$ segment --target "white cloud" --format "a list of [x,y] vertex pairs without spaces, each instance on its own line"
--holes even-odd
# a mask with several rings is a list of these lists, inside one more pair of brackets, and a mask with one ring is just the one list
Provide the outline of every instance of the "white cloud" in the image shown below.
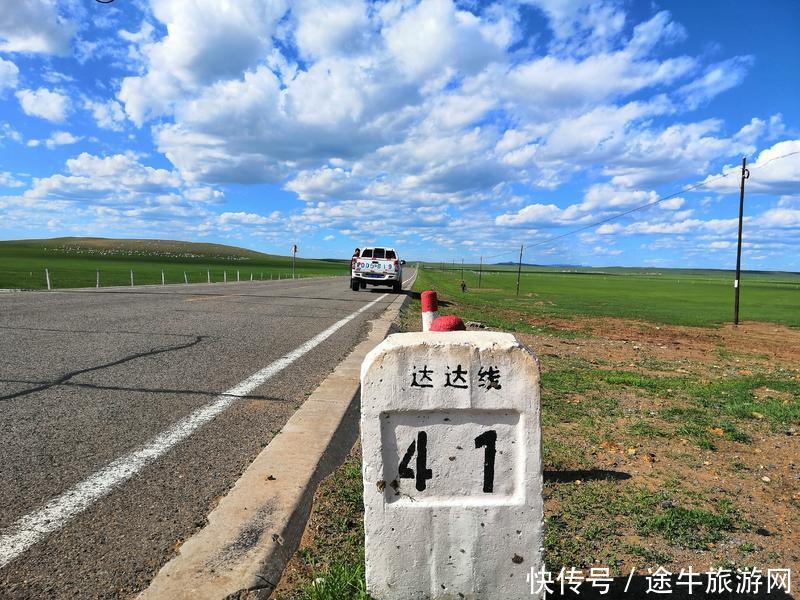
[[581,215],[577,206],[573,205],[563,210],[554,204],[531,204],[524,207],[515,213],[499,215],[495,220],[495,225],[516,227],[523,226],[528,227],[577,224],[589,218],[586,214]]
[[295,178],[286,184],[286,189],[296,192],[301,200],[321,200],[332,197],[345,197],[349,195],[358,193],[363,188],[363,182],[355,181],[351,173],[341,168],[325,167],[315,171],[300,171]]
[[82,137],[74,137],[71,133],[63,131],[59,131],[54,133],[45,141],[45,145],[50,149],[53,149],[58,146],[74,144],[82,139]]
[[23,139],[22,135],[8,123],[2,123],[0,126],[0,141],[5,139],[9,139],[17,143],[22,143]]
[[146,75],[124,78],[119,95],[131,120],[140,125],[147,119],[170,113],[173,105],[187,93],[195,92],[214,82],[240,76],[243,71],[256,66],[271,47],[271,36],[275,33],[278,22],[287,10],[285,4],[279,1],[267,3],[259,0],[242,0],[224,5],[224,11],[217,0],[160,0],[152,4],[153,15],[168,31],[168,35],[156,42],[150,42],[145,36],[140,51],[146,62]]
[[354,54],[367,48],[369,42],[368,38],[376,32],[370,24],[365,3],[360,0],[340,2],[299,2],[293,5],[292,11],[297,24],[294,35],[297,46],[302,56],[308,58],[318,58],[341,54]]
[[786,133],[786,128],[784,124],[782,115],[779,113],[770,117],[768,122],[756,117],[752,118],[750,123],[744,126],[734,135],[734,139],[738,142],[751,146],[755,145],[760,139],[765,138],[770,141],[774,140]]
[[[800,195],[800,139],[782,141],[760,152],[755,161],[749,164],[750,176],[746,183],[746,190],[753,192],[778,195]],[[705,182],[705,188],[721,192],[730,193],[738,190],[741,170],[741,164],[724,166],[721,174],[708,176]]]
[[122,105],[118,102],[114,100],[103,101],[86,99],[84,102],[84,108],[92,112],[93,117],[99,127],[116,131],[122,131],[125,118],[125,114]]
[[269,216],[254,213],[240,212],[225,212],[219,215],[218,221],[222,226],[245,225],[274,225],[280,218],[280,213],[275,211]]
[[778,205],[779,207],[800,208],[800,195],[784,195],[779,198]]
[[694,61],[686,56],[660,62],[653,60],[641,60],[625,50],[613,53],[593,55],[580,60],[547,56],[517,66],[510,73],[503,94],[524,106],[527,102],[531,112],[548,111],[549,115],[566,108],[583,108],[626,96],[642,89],[669,84],[690,72],[695,66]]
[[600,255],[617,256],[623,254],[623,250],[619,249],[602,246],[598,245],[599,246],[595,246],[591,249],[591,253],[595,255]]
[[29,139],[26,144],[29,147],[37,147],[43,144],[49,149],[54,149],[59,146],[64,145],[69,145],[77,142],[84,138],[80,137],[74,137],[71,133],[63,131],[56,131],[47,140]]
[[612,235],[617,233],[624,229],[621,224],[615,223],[606,223],[599,226],[595,231],[599,235]]
[[650,186],[672,181],[678,181],[692,175],[702,175],[708,172],[712,162],[721,158],[753,150],[746,135],[740,137],[738,133],[728,137],[719,134],[724,124],[719,119],[708,119],[700,122],[670,125],[663,129],[650,128],[638,130],[626,140],[619,153],[609,159],[603,170],[604,174],[612,177],[612,183],[624,187]]
[[587,191],[584,197],[584,202],[578,207],[584,211],[595,211],[599,209],[607,210],[610,209],[624,209],[633,206],[643,205],[653,203],[658,199],[658,195],[653,191],[648,192],[640,190],[632,190],[616,189],[613,185],[607,184],[593,184]]
[[728,241],[715,241],[707,245],[707,247],[713,250],[727,249],[735,247],[735,243]]
[[625,24],[626,18],[624,13],[615,3],[606,1],[588,2],[581,0],[528,0],[528,4],[534,5],[544,12],[548,19],[548,23],[553,35],[551,50],[557,53],[569,51],[590,54],[607,49],[620,34]]
[[48,69],[41,75],[43,80],[49,83],[54,84],[58,84],[71,83],[75,82],[75,78],[62,72]]
[[712,219],[708,220],[692,219],[688,219],[680,221],[661,221],[647,220],[636,222],[626,226],[624,230],[626,234],[684,234],[702,231],[718,234],[730,233],[736,230],[738,226],[738,218],[730,219]]
[[7,88],[15,88],[17,84],[17,80],[19,71],[18,67],[11,61],[0,58],[0,92]]
[[703,75],[697,79],[683,86],[678,90],[678,94],[683,97],[689,108],[694,109],[707,102],[719,94],[740,85],[753,63],[753,58],[749,56],[738,56],[707,67]]
[[[417,5],[409,8],[384,28],[383,32],[388,50],[393,58],[398,61],[402,73],[414,80],[439,76],[445,69],[465,73],[473,73],[481,69],[491,62],[499,60],[503,57],[505,48],[513,41],[509,35],[497,35],[497,23],[487,23],[468,11],[458,10],[450,0],[423,0]],[[509,29],[507,24],[502,24],[500,31]]]
[[[710,160],[730,154],[765,133],[762,126],[741,134],[739,142],[713,133],[723,127],[720,122],[686,123],[675,129],[655,126],[652,120],[674,114],[681,105],[669,92],[703,67],[697,57],[664,55],[664,49],[686,34],[664,11],[626,31],[624,14],[612,3],[539,3],[556,35],[552,53],[544,58],[523,47],[511,56],[508,49],[521,38],[520,20],[512,5],[489,5],[473,11],[447,0],[367,6],[355,0],[335,3],[303,2],[264,13],[245,0],[222,16],[211,1],[202,2],[188,20],[178,25],[179,0],[166,0],[153,13],[168,32],[165,36],[143,26],[134,42],[142,58],[143,75],[125,79],[119,97],[137,125],[157,116],[167,117],[153,128],[156,144],[187,180],[201,182],[282,183],[308,202],[380,199],[471,204],[499,196],[496,187],[518,184],[554,188],[588,166],[602,164],[619,194],[685,176],[685,163],[699,170]],[[244,27],[242,43],[227,56],[212,59],[208,44],[236,34],[243,17],[259,27]],[[295,42],[301,61],[295,65],[281,47]],[[670,169],[677,146],[689,148],[684,162]],[[619,102],[635,92],[644,96],[634,101]],[[513,132],[505,131],[508,122],[516,123]],[[213,21],[213,27],[200,27],[200,22]]]
[[800,209],[782,208],[775,208],[765,211],[758,220],[758,224],[764,227],[783,229],[791,229],[800,228]]
[[13,174],[9,172],[0,172],[0,187],[12,188],[16,187],[20,187],[26,184],[23,182],[15,178]]
[[16,95],[24,112],[29,115],[45,119],[52,122],[59,123],[63,122],[70,105],[69,97],[57,91],[52,91],[45,88],[40,88],[36,90],[24,89],[17,92]]
[[0,51],[7,52],[40,53],[66,56],[69,52],[69,42],[76,29],[76,25],[58,14],[59,1],[55,0],[26,0],[22,1],[4,0],[4,6],[0,13]]
[[167,195],[179,191],[184,182],[176,172],[143,165],[131,154],[119,154],[102,157],[84,153],[66,161],[66,175],[57,174],[46,178],[36,178],[32,187],[25,194],[30,197],[68,199],[79,201],[90,201],[102,204],[127,203],[135,204],[149,196]]
[[284,236],[287,225],[277,212],[267,215],[229,211],[217,215],[209,209],[223,197],[221,191],[207,187],[196,187],[184,181],[176,171],[144,165],[134,153],[100,156],[83,153],[66,161],[65,173],[43,178],[34,178],[30,187],[17,196],[0,197],[0,207],[3,211],[5,226],[21,230],[47,226],[43,214],[59,214],[59,231],[91,231],[129,235],[147,235],[156,230],[161,234],[182,237],[214,234],[222,236],[237,235],[244,231],[255,232],[266,238]]
[[685,199],[680,197],[677,197],[666,200],[659,203],[659,207],[666,210],[677,210],[681,208],[685,203]]

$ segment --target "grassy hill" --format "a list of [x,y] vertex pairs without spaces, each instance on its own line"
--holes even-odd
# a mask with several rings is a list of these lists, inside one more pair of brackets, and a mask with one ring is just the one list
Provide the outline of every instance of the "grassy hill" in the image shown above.
[[239,247],[220,244],[171,240],[145,239],[124,239],[85,237],[60,237],[58,238],[4,241],[0,241],[0,252],[4,252],[7,247],[10,251],[38,253],[43,252],[58,255],[104,257],[129,257],[133,256],[149,258],[232,260],[266,260],[278,258],[285,258],[262,253]]
[[[291,275],[291,257],[271,255],[229,245],[168,240],[63,237],[51,239],[0,241],[0,288],[36,289],[46,287],[45,268],[49,269],[53,288],[94,287],[99,269],[101,285],[130,285],[130,271],[133,270],[135,284],[160,284],[162,269],[167,283],[184,283],[184,275],[190,283],[206,282],[210,276],[212,281],[235,280],[238,272],[241,280],[277,278]],[[301,277],[347,275],[349,264],[346,260],[313,260],[297,258],[296,275]]]

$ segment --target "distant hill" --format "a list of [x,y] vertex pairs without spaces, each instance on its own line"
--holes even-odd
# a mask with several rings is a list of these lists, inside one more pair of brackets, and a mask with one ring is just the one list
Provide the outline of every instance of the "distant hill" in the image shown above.
[[60,237],[58,238],[0,241],[0,246],[27,246],[33,249],[74,256],[123,257],[146,257],[150,258],[235,260],[244,261],[251,260],[260,261],[278,258],[278,256],[254,251],[239,247],[212,243],[149,239],[122,239],[91,237]]
[[191,283],[216,282],[230,280],[252,281],[292,276],[302,277],[343,276],[349,274],[349,257],[337,261],[300,258],[293,262],[291,257],[262,253],[239,247],[221,244],[149,239],[117,239],[90,237],[58,237],[60,238],[0,241],[0,289],[35,289],[47,286],[47,273],[53,288],[95,287],[98,278],[103,286],[131,285],[131,279],[137,284],[159,284],[163,281],[167,283]]

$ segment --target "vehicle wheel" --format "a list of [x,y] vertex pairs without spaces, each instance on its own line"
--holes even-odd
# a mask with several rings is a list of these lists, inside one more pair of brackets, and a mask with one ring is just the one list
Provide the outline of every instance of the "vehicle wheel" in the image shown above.
[[350,286],[352,291],[358,291],[360,286],[358,281],[356,280],[351,280],[351,286]]
[[360,281],[360,288],[362,289],[366,289],[366,283],[362,281],[361,283]]
[[392,288],[394,293],[400,293],[402,289],[402,285],[398,282],[398,283],[393,284]]

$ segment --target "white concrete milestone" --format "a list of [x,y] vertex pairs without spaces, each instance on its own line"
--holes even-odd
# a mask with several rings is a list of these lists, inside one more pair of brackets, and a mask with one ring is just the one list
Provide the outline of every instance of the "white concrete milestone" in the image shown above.
[[542,567],[543,521],[539,370],[535,356],[509,333],[459,331],[439,333],[409,333],[392,335],[366,356],[361,372],[362,394],[361,420],[366,544],[366,572],[368,592],[378,600],[462,599],[507,600],[534,598],[526,576]]

